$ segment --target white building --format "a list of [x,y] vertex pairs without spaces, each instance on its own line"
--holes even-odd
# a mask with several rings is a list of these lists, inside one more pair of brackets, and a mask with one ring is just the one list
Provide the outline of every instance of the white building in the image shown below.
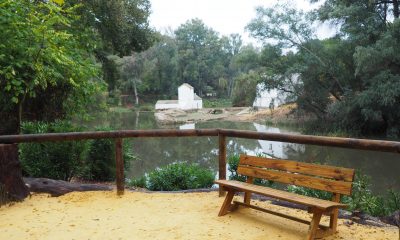
[[166,109],[181,109],[185,110],[190,109],[201,109],[202,107],[202,100],[199,96],[194,93],[194,88],[190,85],[186,83],[185,83],[178,87],[178,100],[158,100],[155,106],[156,111],[157,110]]
[[[272,107],[275,108],[288,102],[289,101],[293,101],[294,99],[287,92],[281,91],[277,89],[271,89],[269,90],[265,89],[265,87],[264,83],[261,83],[256,86],[257,95],[253,103],[253,107],[268,108]],[[284,80],[288,83],[288,84],[287,88],[292,91],[294,91],[294,87],[293,86],[297,84],[301,81],[300,76],[299,74],[294,74]]]
[[268,108],[272,107],[275,108],[286,103],[287,94],[283,93],[282,91],[278,91],[277,89],[266,90],[263,83],[261,83],[257,85],[257,95],[253,103],[253,107]]
[[[293,151],[291,152],[304,152],[305,150],[305,145],[301,144],[289,143],[276,141],[258,140],[259,143],[261,148],[261,153],[273,158],[284,159],[288,159],[287,152]],[[253,123],[254,127],[256,128],[257,132],[280,133],[282,133],[282,130],[278,128],[272,127],[267,126],[255,123]],[[296,132],[292,132],[290,133],[298,134],[300,134]]]

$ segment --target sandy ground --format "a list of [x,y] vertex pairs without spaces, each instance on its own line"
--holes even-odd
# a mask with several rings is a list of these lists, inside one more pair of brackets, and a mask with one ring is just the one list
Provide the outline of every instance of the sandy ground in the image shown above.
[[[72,193],[55,199],[44,194],[36,194],[23,202],[0,208],[0,240],[27,239],[186,239],[266,239],[271,240],[304,239],[307,231],[307,226],[302,224],[250,209],[242,209],[222,217],[216,217],[223,198],[218,197],[218,192],[204,193],[181,193],[177,194],[167,193],[150,193],[126,192],[124,196],[118,197],[114,192],[86,192],[82,193]],[[326,239],[386,239],[390,240],[398,239],[398,231],[396,227],[389,227],[381,228],[354,224],[350,226],[343,224],[344,220],[340,220],[338,228],[339,233]],[[285,208],[258,201],[257,205],[308,218],[309,215],[300,210]]]

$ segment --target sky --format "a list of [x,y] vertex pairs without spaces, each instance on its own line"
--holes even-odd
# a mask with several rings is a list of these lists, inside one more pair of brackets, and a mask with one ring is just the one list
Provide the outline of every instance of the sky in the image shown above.
[[[193,18],[200,18],[205,24],[223,35],[228,35],[232,33],[238,33],[242,35],[242,39],[247,43],[256,43],[256,40],[250,38],[249,34],[245,30],[245,26],[256,16],[255,8],[258,6],[271,7],[279,1],[277,0],[150,0],[152,7],[152,13],[150,17],[150,25],[160,32],[165,33],[169,28],[173,30],[177,29],[180,25]],[[310,4],[307,0],[291,0],[296,7],[305,11],[308,11],[318,6]],[[326,25],[319,26],[318,37],[323,38],[332,35],[332,30]]]

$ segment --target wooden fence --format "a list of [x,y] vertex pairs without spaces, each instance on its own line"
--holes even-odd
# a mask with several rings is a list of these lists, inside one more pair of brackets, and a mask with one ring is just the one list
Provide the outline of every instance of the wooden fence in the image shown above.
[[[158,129],[156,130],[130,130],[108,131],[82,132],[58,133],[38,134],[16,135],[6,135],[0,136],[0,143],[8,144],[15,143],[38,142],[73,141],[78,140],[101,139],[115,139],[116,179],[117,192],[119,195],[124,193],[124,170],[122,148],[122,142],[124,138],[161,137],[219,137],[219,179],[226,179],[226,137],[253,139],[306,144],[347,148],[387,152],[400,153],[400,142],[393,141],[373,140],[349,138],[328,137],[318,136],[289,134],[273,133],[226,129],[206,129],[184,130],[173,129],[173,130]],[[220,188],[220,195],[223,196],[223,192]]]

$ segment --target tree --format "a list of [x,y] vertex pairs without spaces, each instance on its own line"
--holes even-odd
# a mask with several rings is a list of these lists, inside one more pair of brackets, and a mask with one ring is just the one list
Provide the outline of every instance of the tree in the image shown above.
[[[6,127],[0,131],[4,134],[19,132],[20,124],[23,118],[28,118],[32,115],[34,119],[49,120],[62,116],[69,111],[75,111],[90,101],[90,96],[98,90],[100,86],[97,80],[98,73],[96,64],[91,55],[93,48],[92,42],[88,41],[83,46],[82,39],[86,37],[85,34],[79,35],[70,27],[79,19],[76,13],[78,6],[64,7],[52,2],[34,2],[27,0],[14,1],[8,0],[1,2],[0,15],[0,66],[0,111],[2,116],[7,115],[7,118],[1,118],[5,123]],[[41,105],[34,105],[40,100]],[[53,110],[59,114],[51,114]]]
[[186,82],[194,86],[195,89],[198,89],[200,96],[207,87],[211,87],[214,89],[218,89],[218,80],[224,69],[221,47],[218,35],[215,31],[205,26],[201,20],[197,19],[192,19],[179,27],[175,32],[178,47],[179,61],[179,72],[181,81]]
[[[243,74],[247,74],[249,71],[258,69],[261,65],[260,64],[260,54],[257,49],[251,45],[247,45],[241,47],[239,51],[234,55],[231,56],[228,68],[227,68],[229,72],[228,76],[229,76],[228,96],[231,97],[235,88],[236,84],[235,80],[237,80],[239,75]],[[256,90],[254,88],[254,93]]]
[[242,73],[236,77],[235,82],[237,82],[237,84],[233,91],[232,100],[233,107],[234,106],[240,107],[247,106],[252,106],[253,103],[256,96],[256,88],[261,79],[260,73],[255,71],[250,71],[247,73]]
[[135,52],[143,51],[150,47],[153,43],[154,32],[149,25],[149,18],[151,6],[149,0],[90,0],[86,1],[74,0],[67,0],[66,3],[70,5],[81,4],[78,12],[80,17],[77,26],[82,31],[86,31],[83,29],[89,29],[92,33],[91,38],[97,40],[96,50],[95,48],[96,58],[102,63],[103,77],[107,83],[109,92],[113,91],[116,87],[118,76],[118,71],[113,62],[109,60],[108,55],[118,55],[119,57],[128,56]]
[[[291,93],[296,99],[298,106],[302,109],[315,114],[323,125],[329,125],[328,129],[341,129],[355,134],[384,133],[388,136],[400,136],[398,120],[399,116],[394,109],[399,103],[399,95],[398,78],[400,71],[398,60],[395,54],[398,50],[398,21],[396,15],[397,8],[396,1],[347,1],[327,0],[314,13],[303,13],[290,8],[285,13],[286,5],[278,5],[272,8],[257,8],[257,17],[247,26],[252,35],[265,42],[261,55],[262,78],[267,88],[277,88],[283,91]],[[322,21],[327,21],[338,26],[340,30],[337,35],[329,39],[321,40],[317,39],[312,28],[315,19]]]
[[143,65],[142,67],[143,61],[140,55],[138,54],[134,54],[131,56],[122,57],[121,75],[124,81],[122,85],[122,88],[127,91],[129,91],[133,90],[133,92],[135,96],[135,104],[138,105],[139,101],[138,84],[141,83],[141,73],[143,69]]

